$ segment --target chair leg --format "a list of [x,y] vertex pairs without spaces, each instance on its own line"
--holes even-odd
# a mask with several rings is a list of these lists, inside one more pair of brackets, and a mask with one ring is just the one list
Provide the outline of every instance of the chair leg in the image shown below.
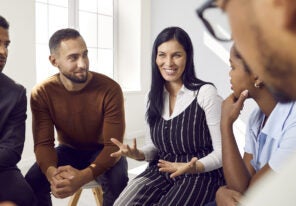
[[103,206],[103,194],[102,187],[100,186],[98,187],[92,188],[92,193],[93,191],[94,196],[97,206]]
[[76,206],[80,197],[80,196],[82,192],[82,188],[80,188],[77,192],[73,194],[68,204],[68,206]]

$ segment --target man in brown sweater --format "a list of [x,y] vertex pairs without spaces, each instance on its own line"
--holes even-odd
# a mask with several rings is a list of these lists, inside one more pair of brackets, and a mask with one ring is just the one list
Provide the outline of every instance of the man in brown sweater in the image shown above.
[[[120,86],[113,80],[101,74],[89,71],[88,51],[84,40],[77,30],[71,29],[62,29],[54,33],[49,42],[50,54],[49,61],[59,69],[59,73],[49,78],[34,88],[31,95],[31,107],[33,118],[33,126],[34,148],[37,162],[31,168],[26,175],[26,179],[32,187],[39,201],[39,205],[51,205],[50,190],[56,198],[64,198],[70,196],[85,184],[94,179],[100,182],[104,191],[103,202],[104,206],[113,205],[114,201],[126,185],[128,180],[126,158],[114,158],[109,155],[118,149],[109,139],[115,138],[122,142],[125,127],[123,95]],[[54,127],[57,133],[58,145],[55,149],[55,137]]]

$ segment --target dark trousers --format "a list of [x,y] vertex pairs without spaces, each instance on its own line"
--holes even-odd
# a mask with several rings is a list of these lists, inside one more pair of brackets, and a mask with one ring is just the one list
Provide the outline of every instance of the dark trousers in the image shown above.
[[[112,206],[114,202],[121,192],[126,186],[128,181],[127,168],[127,162],[125,157],[122,157],[112,168],[101,175],[96,179],[102,186],[103,192],[103,206]],[[73,149],[63,145],[59,145],[56,149],[58,157],[58,166],[70,165],[75,168],[80,170],[85,168],[91,164],[100,152],[101,152],[102,148],[95,151],[84,151]],[[38,200],[38,206],[50,206],[52,205],[50,193],[50,185],[46,177],[42,172],[36,162],[28,172],[25,177],[28,183],[30,184],[36,195]]]
[[32,189],[26,181],[18,168],[9,168],[11,169],[0,170],[0,202],[3,201],[10,201],[15,203],[19,206],[34,206],[36,202],[35,196]]
[[212,202],[210,202],[205,205],[206,206],[217,206],[216,202],[214,201]]

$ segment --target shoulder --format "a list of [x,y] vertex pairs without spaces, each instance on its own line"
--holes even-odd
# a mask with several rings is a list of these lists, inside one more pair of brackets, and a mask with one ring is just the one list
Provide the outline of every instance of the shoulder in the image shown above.
[[62,87],[61,86],[61,84],[58,78],[58,74],[54,74],[56,75],[51,76],[39,83],[34,86],[31,91],[31,96],[34,96],[39,95],[43,93],[50,93],[50,91],[54,88]]
[[0,73],[0,83],[1,93],[7,95],[18,96],[20,95],[17,95],[21,93],[25,95],[25,87],[22,85],[16,82],[4,74],[2,73]]
[[116,81],[105,75],[98,73],[94,72],[90,72],[93,74],[93,80],[91,82],[94,86],[102,88],[109,90],[120,90],[121,92],[121,88],[120,86]]
[[211,96],[212,95],[218,95],[216,87],[211,84],[204,84],[204,85],[200,87],[199,91],[199,95],[205,96],[207,95]]
[[260,125],[265,115],[264,114],[261,110],[258,105],[256,105],[252,112],[250,114],[248,119],[248,123],[249,127],[251,127],[255,125]]
[[197,99],[200,105],[209,104],[215,103],[216,102],[220,104],[221,104],[223,99],[222,98],[218,93],[216,87],[210,84],[205,84],[199,89]]

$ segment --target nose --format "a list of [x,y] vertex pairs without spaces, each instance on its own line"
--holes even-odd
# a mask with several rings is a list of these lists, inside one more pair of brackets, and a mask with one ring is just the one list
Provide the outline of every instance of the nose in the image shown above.
[[89,59],[85,58],[81,57],[81,59],[80,57],[77,63],[79,68],[86,69],[87,68],[88,60]]
[[0,45],[0,53],[1,55],[5,55],[6,57],[7,53],[7,49],[5,45],[1,44]]
[[171,57],[167,57],[165,60],[165,64],[168,66],[172,66],[173,64],[173,59]]

